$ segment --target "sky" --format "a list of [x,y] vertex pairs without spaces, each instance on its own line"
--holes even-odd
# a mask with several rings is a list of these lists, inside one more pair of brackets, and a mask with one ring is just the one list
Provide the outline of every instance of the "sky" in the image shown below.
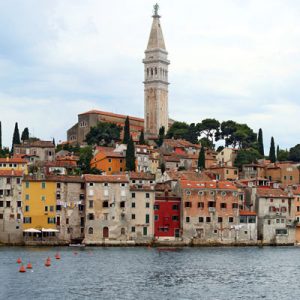
[[[4,145],[10,146],[15,122],[19,124],[20,131],[29,126],[31,135],[47,140],[54,138],[57,142],[66,140],[66,131],[77,122],[77,114],[93,109],[143,117],[144,102],[143,83],[143,60],[151,26],[154,1],[142,0],[0,0],[0,118]],[[172,0],[159,1],[162,28],[170,61],[169,72],[169,116],[177,121],[198,122],[206,118],[215,118],[220,121],[231,120],[247,124],[257,132],[259,128],[263,129],[266,152],[269,148],[270,137],[274,136],[276,144],[285,149],[300,143],[298,124],[300,113],[300,0],[190,0],[186,1]]]

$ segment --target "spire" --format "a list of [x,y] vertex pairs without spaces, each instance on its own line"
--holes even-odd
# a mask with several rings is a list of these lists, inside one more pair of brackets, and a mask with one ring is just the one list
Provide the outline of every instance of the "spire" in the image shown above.
[[153,21],[151,30],[147,47],[147,50],[157,49],[157,48],[161,49],[166,50],[164,40],[163,35],[160,24],[160,19],[159,21],[160,16],[158,14],[158,9],[159,7],[157,3],[154,7]]

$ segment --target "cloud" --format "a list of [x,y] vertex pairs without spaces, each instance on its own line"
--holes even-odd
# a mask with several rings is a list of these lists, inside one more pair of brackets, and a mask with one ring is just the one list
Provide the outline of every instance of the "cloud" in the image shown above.
[[[146,1],[50,0],[12,0],[0,2],[0,101],[1,107],[0,118],[2,122],[4,143],[10,146],[14,123],[18,121],[21,128],[29,126],[36,136],[46,139],[53,137],[63,141],[66,137],[66,130],[76,122],[78,113],[94,108],[143,117],[143,68],[142,61],[150,30],[153,1]],[[160,5],[161,20],[166,44],[171,62],[169,74],[171,83],[169,91],[170,105],[170,117],[189,122],[197,122],[206,117],[212,117],[222,120],[232,119],[241,122],[246,122],[256,130],[263,128],[266,144],[272,134],[281,147],[291,147],[299,142],[296,113],[299,109],[300,29],[300,2],[289,0],[244,1],[236,0],[197,1],[191,0],[186,3],[178,0],[161,0]]]

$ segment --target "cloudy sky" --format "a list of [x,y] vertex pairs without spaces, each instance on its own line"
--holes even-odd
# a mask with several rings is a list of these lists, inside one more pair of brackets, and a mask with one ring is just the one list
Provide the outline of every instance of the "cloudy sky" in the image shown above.
[[[20,130],[28,126],[32,135],[45,139],[65,140],[67,129],[77,122],[77,114],[94,108],[143,117],[143,68],[142,61],[150,30],[153,1],[145,0],[0,0],[0,119],[2,123],[3,145],[10,145],[15,121],[19,122]],[[300,142],[298,123],[300,113],[300,1],[294,0],[187,0],[160,0],[161,22],[170,61],[169,78],[170,82],[169,95],[170,117],[181,121],[198,122],[202,119],[212,117],[221,121],[231,119],[249,124],[256,132],[260,127],[264,130],[265,147],[268,152],[270,135],[274,135],[275,141],[283,148],[288,148]]]

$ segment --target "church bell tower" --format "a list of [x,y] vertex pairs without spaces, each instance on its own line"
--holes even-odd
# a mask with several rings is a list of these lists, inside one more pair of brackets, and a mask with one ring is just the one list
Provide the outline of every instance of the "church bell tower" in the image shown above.
[[160,17],[158,14],[158,3],[154,7],[153,20],[149,39],[146,51],[145,52],[145,59],[143,60],[144,66],[144,115],[144,127],[145,137],[149,139],[158,137],[159,129],[164,125],[166,133],[168,129],[168,119],[169,121],[168,112],[168,66],[171,62],[167,59],[168,53],[165,46],[163,35],[160,22]]

